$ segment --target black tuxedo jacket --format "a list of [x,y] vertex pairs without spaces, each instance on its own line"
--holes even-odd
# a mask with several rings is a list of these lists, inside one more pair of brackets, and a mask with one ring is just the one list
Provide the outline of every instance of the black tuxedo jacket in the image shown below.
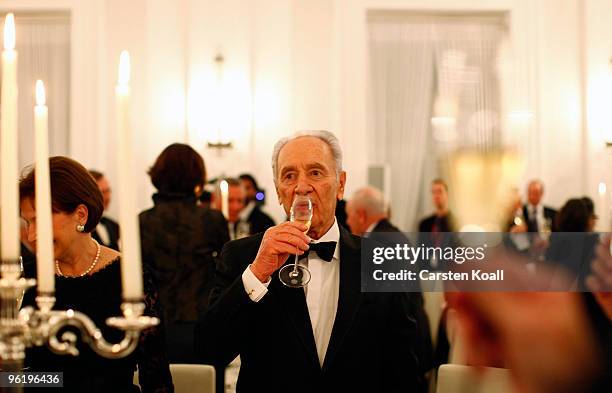
[[[556,210],[546,206],[544,206],[543,211],[545,219],[550,220],[551,226],[550,230],[554,231],[556,228],[556,224],[555,220],[557,212]],[[529,213],[528,206],[526,203],[523,207],[523,216],[525,219],[527,226],[527,232],[538,232],[538,228],[534,224],[529,218]]]
[[[413,293],[407,293],[409,304],[412,305],[417,325],[417,342],[416,353],[422,372],[426,374],[433,366],[433,345],[431,335],[429,320],[424,308],[424,302],[423,295],[418,291]],[[393,232],[400,233],[402,232],[387,219],[382,219],[377,223],[371,232]],[[410,244],[409,240],[406,238],[406,243]]]
[[105,226],[109,235],[109,242],[108,244],[102,241],[99,235],[95,229],[92,233],[92,237],[98,241],[99,243],[115,250],[119,251],[119,246],[118,242],[119,238],[119,227],[118,223],[111,219],[106,217],[101,217],[100,223]]
[[241,276],[243,272],[255,258],[262,239],[262,234],[229,242],[224,247],[218,268],[217,283],[222,290],[219,297],[198,322],[195,332],[196,351],[203,362],[223,367],[240,354],[241,367],[237,385],[237,392],[334,392],[416,392],[420,386],[419,367],[414,351],[416,325],[405,294],[391,293],[362,293],[360,289],[360,240],[340,227],[340,281],[337,313],[324,363],[321,368],[318,360],[315,343],[303,289],[285,287],[274,274],[265,296],[258,303],[252,302],[245,291]]
[[373,229],[373,232],[401,232],[398,228],[393,225],[388,219],[381,219],[376,225]]
[[257,234],[261,232],[265,232],[269,228],[275,225],[275,223],[265,212],[261,211],[260,207],[256,205],[251,212],[247,220],[250,225],[250,234]]
[[[435,222],[436,222],[437,216],[434,214],[427,217],[420,221],[419,226],[419,232],[432,232],[433,227]],[[440,219],[438,224],[440,227],[436,229],[439,232],[453,232],[453,220],[450,214]]]

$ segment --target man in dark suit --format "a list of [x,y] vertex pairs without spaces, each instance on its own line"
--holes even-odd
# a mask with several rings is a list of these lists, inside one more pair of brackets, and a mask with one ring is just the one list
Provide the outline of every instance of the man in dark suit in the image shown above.
[[[383,194],[379,189],[367,186],[356,191],[346,205],[347,219],[351,233],[358,236],[369,236],[370,232],[385,233],[395,233],[389,241],[395,242],[400,241],[410,245],[409,241],[397,227],[390,222],[388,215],[389,210]],[[421,292],[407,294],[414,309],[418,331],[417,357],[423,374],[427,373],[433,365],[433,348],[428,317],[424,309],[424,301]]]
[[431,191],[432,201],[435,209],[435,213],[423,219],[419,224],[419,232],[435,232],[453,232],[452,224],[452,217],[449,211],[448,202],[448,185],[441,179],[434,179],[431,184]]
[[549,232],[554,228],[557,211],[555,209],[542,205],[542,199],[544,192],[544,186],[542,182],[536,179],[529,182],[527,189],[527,196],[528,202],[523,207],[523,215],[527,222],[527,232]]
[[[117,222],[108,217],[103,216],[96,228],[92,233],[92,237],[101,244],[113,249],[119,251],[119,226]],[[103,200],[104,211],[107,211],[111,199],[112,191],[109,183],[103,173],[95,170],[89,170],[90,173],[95,180],[102,194]]]
[[[338,141],[333,134],[323,131],[310,131],[280,140],[275,146],[273,156],[273,171],[278,198],[288,214],[295,195],[308,195],[313,202],[314,212],[310,228],[298,222],[285,222],[269,229],[265,233],[226,243],[218,267],[218,283],[221,295],[201,318],[196,329],[196,349],[202,361],[223,367],[239,354],[242,362],[237,385],[237,392],[347,392],[356,391],[379,392],[415,392],[420,384],[418,364],[414,353],[416,326],[405,294],[391,293],[362,293],[360,285],[360,239],[339,227],[334,216],[336,201],[342,198],[347,174],[342,171],[341,150]],[[305,289],[285,287],[279,280],[276,271],[285,264],[293,261],[290,255],[296,253],[307,256],[304,261],[313,276]]]
[[[452,215],[449,210],[448,201],[448,186],[444,180],[438,178],[431,181],[431,198],[435,210],[433,214],[423,219],[418,225],[419,235],[418,244],[430,247],[442,247],[451,246],[454,237],[450,234],[455,230]],[[429,260],[420,261],[423,268],[431,269],[439,269],[443,267],[440,261],[433,258]]]
[[250,230],[250,235],[262,232],[275,225],[274,220],[268,215],[261,210],[261,206],[264,202],[257,199],[257,195],[260,191],[260,190],[254,177],[249,174],[241,174],[239,178],[245,190],[247,203],[244,209],[241,213],[241,218],[245,219],[249,224]]

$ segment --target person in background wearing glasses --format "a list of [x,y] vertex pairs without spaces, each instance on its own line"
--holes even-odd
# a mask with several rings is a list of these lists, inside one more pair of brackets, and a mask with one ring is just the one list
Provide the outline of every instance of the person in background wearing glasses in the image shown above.
[[[225,245],[217,269],[216,284],[222,291],[209,310],[199,319],[195,334],[196,351],[202,361],[223,367],[240,354],[242,362],[237,387],[237,392],[416,392],[422,383],[415,353],[416,325],[405,293],[361,293],[360,238],[339,227],[335,218],[336,201],[343,197],[347,174],[342,169],[342,154],[338,139],[328,131],[306,131],[278,141],[273,149],[272,168],[278,199],[288,216],[295,195],[309,196],[313,205],[313,214],[310,228],[297,222],[285,222],[268,229],[265,233],[230,242]],[[285,264],[293,263],[295,251],[304,258],[312,277],[306,288],[285,287],[275,272]]]

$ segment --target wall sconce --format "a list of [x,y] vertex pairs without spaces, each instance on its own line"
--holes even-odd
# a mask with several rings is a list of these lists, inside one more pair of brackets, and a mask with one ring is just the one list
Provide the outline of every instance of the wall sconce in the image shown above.
[[226,112],[224,107],[227,105],[225,94],[223,69],[224,65],[224,57],[219,53],[214,59],[216,71],[216,100],[217,106],[215,113],[217,117],[215,123],[216,133],[217,135],[216,140],[210,140],[206,143],[209,148],[216,149],[220,154],[226,149],[231,149],[233,145],[231,140],[224,140],[223,135],[222,127],[224,119],[224,115]]

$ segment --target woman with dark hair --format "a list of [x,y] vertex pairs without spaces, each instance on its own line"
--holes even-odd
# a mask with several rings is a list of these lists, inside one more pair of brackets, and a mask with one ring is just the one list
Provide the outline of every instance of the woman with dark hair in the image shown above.
[[599,239],[598,234],[592,233],[596,217],[594,213],[594,206],[592,200],[587,197],[570,199],[565,203],[556,216],[556,232],[552,232],[550,245],[546,255],[546,259],[566,269],[576,278],[577,288],[581,290],[585,290],[585,279],[590,273],[590,264],[594,257],[594,251]]
[[589,216],[587,227],[587,232],[593,232],[595,229],[596,223],[599,217],[595,214],[594,205],[594,204],[593,200],[589,197],[585,197],[587,196],[581,198],[581,200],[587,208],[587,212]]
[[[56,309],[76,309],[87,314],[110,342],[119,342],[123,336],[123,332],[107,327],[106,321],[108,317],[121,315],[121,292],[120,253],[100,244],[92,238],[91,233],[98,223],[103,211],[102,196],[95,181],[85,168],[77,162],[67,157],[52,157],[49,161],[52,212],[53,244],[56,271],[55,284]],[[138,364],[140,384],[144,392],[173,392],[172,381],[164,349],[163,329],[159,326],[143,332],[136,350],[130,355],[121,359],[107,359],[95,354],[86,344],[78,343],[80,355],[76,357],[55,354],[45,347],[36,347],[28,350],[26,362],[31,371],[53,371],[64,372],[64,392],[138,392],[139,388],[133,385],[133,374]],[[36,246],[35,175],[33,168],[20,181],[20,202],[21,216],[26,228],[27,240]],[[145,272],[144,279],[145,315],[161,317],[157,304],[157,296],[150,277]],[[35,306],[35,289],[30,289],[24,297],[23,305]],[[35,277],[34,265],[24,265],[26,276]],[[69,326],[65,331],[73,331]]]
[[204,162],[201,156],[188,145],[175,143],[165,148],[149,171],[150,178],[157,191],[153,196],[154,207],[140,213],[141,246],[143,261],[151,267],[158,285],[161,303],[167,325],[167,350],[171,363],[192,363],[196,362],[193,352],[193,332],[199,313],[203,312],[207,306],[215,268],[215,258],[229,238],[227,223],[220,212],[197,206],[196,201],[203,189],[206,177]]
[[592,214],[589,210],[588,206],[585,202],[584,198],[574,198],[569,200],[563,205],[556,218],[556,228],[562,232],[587,232],[589,228],[589,220]]

